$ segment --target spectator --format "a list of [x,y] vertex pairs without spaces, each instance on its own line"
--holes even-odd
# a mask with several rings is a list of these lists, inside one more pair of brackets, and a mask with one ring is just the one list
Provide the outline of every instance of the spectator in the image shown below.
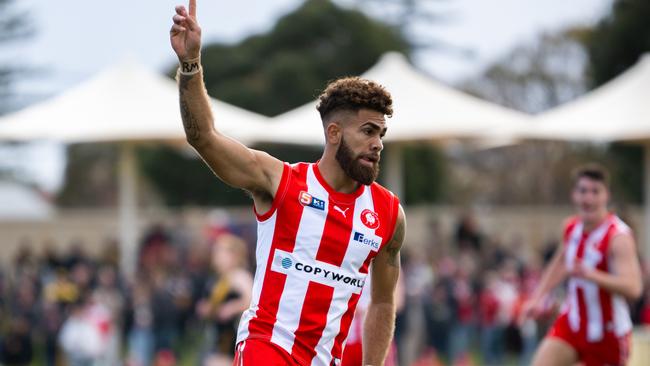
[[503,336],[504,328],[499,321],[498,316],[500,308],[499,299],[499,283],[498,275],[492,271],[485,274],[485,283],[479,298],[479,305],[480,325],[481,329],[480,336],[480,346],[482,358],[485,365],[500,365],[503,358]]
[[211,321],[216,335],[216,340],[212,353],[206,363],[210,365],[231,365],[235,349],[235,345],[238,322],[243,311],[247,309],[250,304],[253,278],[248,270],[248,255],[246,243],[239,238],[230,234],[221,234],[213,245],[212,255],[213,265],[217,278],[209,292],[209,296],[200,301],[197,306],[197,311],[200,317]]
[[131,326],[128,337],[128,347],[129,351],[127,359],[130,366],[146,366],[151,364],[153,358],[154,348],[153,317],[152,306],[151,289],[143,275],[139,275],[133,287],[132,294],[132,317]]
[[120,356],[121,353],[120,348],[121,342],[120,331],[122,327],[122,317],[124,309],[124,298],[120,290],[117,285],[117,274],[112,266],[105,265],[99,269],[97,277],[97,288],[94,290],[93,297],[97,303],[108,310],[110,318],[110,326],[112,330],[107,336],[108,340],[107,349],[105,359],[108,365],[115,365],[119,364]]
[[471,250],[477,252],[481,251],[482,247],[482,236],[479,231],[478,224],[473,214],[469,213],[465,213],[461,218],[456,230],[455,237],[458,250],[462,251],[467,250]]
[[59,340],[70,366],[91,366],[100,361],[105,355],[108,335],[111,330],[109,326],[110,321],[108,310],[99,304],[95,303],[88,295],[83,295],[80,300],[71,306],[70,316],[66,319],[62,327]]
[[0,362],[4,365],[26,366],[31,364],[33,357],[33,349],[32,338],[30,332],[30,321],[24,317],[19,316],[9,320],[9,331],[4,337],[0,343]]

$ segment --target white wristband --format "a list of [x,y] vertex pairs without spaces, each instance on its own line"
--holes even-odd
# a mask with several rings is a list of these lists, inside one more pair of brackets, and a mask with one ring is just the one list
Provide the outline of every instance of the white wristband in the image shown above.
[[193,75],[199,73],[201,69],[200,58],[201,57],[198,57],[193,59],[182,61],[180,61],[179,70],[179,71],[181,75]]

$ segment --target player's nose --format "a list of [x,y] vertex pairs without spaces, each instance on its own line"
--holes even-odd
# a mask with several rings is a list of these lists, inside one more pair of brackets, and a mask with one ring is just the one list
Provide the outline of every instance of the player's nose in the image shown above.
[[372,141],[371,150],[374,152],[379,152],[383,150],[383,143],[381,139],[379,138],[376,139]]

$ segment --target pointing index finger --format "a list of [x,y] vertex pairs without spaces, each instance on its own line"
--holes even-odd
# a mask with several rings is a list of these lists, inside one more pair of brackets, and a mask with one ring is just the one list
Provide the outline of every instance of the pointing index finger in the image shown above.
[[196,18],[196,0],[189,0],[189,14],[192,18]]

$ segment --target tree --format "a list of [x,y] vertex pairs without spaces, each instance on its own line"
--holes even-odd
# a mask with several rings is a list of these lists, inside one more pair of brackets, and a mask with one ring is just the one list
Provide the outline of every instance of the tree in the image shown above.
[[[0,49],[5,48],[15,42],[23,40],[31,35],[33,31],[26,12],[16,9],[16,0],[0,0]],[[11,89],[14,76],[25,70],[23,65],[20,66],[10,63],[10,60],[0,60],[0,114],[7,111],[12,108],[12,98],[13,94]]]
[[650,27],[648,19],[650,19],[650,2],[646,0],[617,0],[613,5],[611,13],[597,24],[589,38],[585,41],[589,55],[589,65],[592,87],[597,87],[617,76],[636,63],[645,52],[650,52]]
[[220,44],[210,45],[204,48],[202,58],[204,66],[206,87],[210,95],[222,100],[256,112],[271,116],[287,111],[314,99],[327,81],[341,76],[360,74],[372,66],[382,54],[388,51],[397,51],[409,54],[410,46],[396,29],[373,20],[358,11],[342,8],[327,0],[307,0],[300,8],[278,20],[274,28],[268,33],[251,37],[234,46]]
[[510,108],[534,114],[544,111],[573,99],[585,93],[588,81],[585,71],[589,61],[583,43],[590,33],[589,28],[572,28],[552,34],[544,34],[532,42],[516,47],[486,69],[480,77],[461,84],[462,89],[480,97]]
[[456,52],[460,51],[465,52],[456,46],[447,44],[431,36],[428,28],[433,24],[437,24],[447,21],[447,17],[443,15],[437,10],[435,5],[443,4],[444,6],[445,1],[437,0],[335,0],[338,3],[355,6],[378,19],[391,25],[400,30],[410,42],[414,49],[429,49],[434,48],[438,50],[452,51]]
[[[617,0],[613,5],[611,13],[596,25],[591,35],[585,42],[589,56],[589,65],[590,85],[595,88],[609,81],[637,63],[644,53],[650,52],[650,2],[646,0]],[[610,147],[611,154],[616,157],[616,168],[620,177],[618,185],[624,188],[621,193],[633,202],[641,202],[643,188],[643,152],[641,147],[617,143]]]
[[[0,52],[20,40],[24,40],[31,35],[33,31],[29,18],[25,12],[17,9],[15,0],[0,0]],[[0,115],[14,109],[16,105],[12,88],[12,83],[15,77],[25,71],[24,66],[20,66],[10,63],[12,62],[4,57],[0,58]],[[0,179],[12,179],[20,181],[28,180],[14,167],[9,164],[0,162]],[[12,144],[0,144],[0,155],[10,156],[11,161],[20,155],[20,150]]]

